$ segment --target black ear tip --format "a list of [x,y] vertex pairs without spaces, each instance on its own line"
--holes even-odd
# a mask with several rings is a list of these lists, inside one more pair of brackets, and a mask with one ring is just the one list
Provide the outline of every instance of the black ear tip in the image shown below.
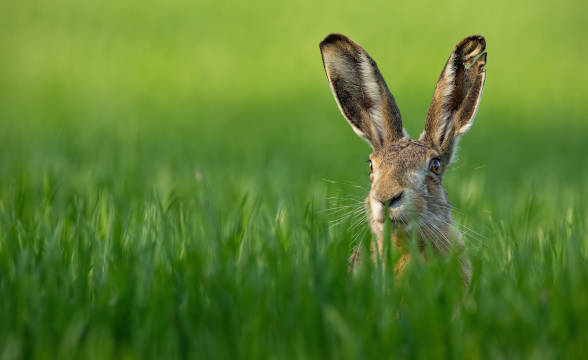
[[483,48],[487,47],[486,46],[486,41],[484,36],[480,35],[475,35],[477,41],[479,41],[482,45]]
[[486,42],[484,37],[480,35],[473,35],[465,38],[457,44],[454,51],[458,56],[463,57],[468,57],[475,56],[481,53],[485,50],[486,46]]
[[485,49],[486,45],[486,41],[483,35],[473,35],[468,37],[464,40],[467,42],[472,42],[476,43],[480,45],[482,49]]
[[349,38],[342,34],[338,33],[332,33],[327,36],[319,45],[321,49],[326,46],[329,45],[334,44],[338,42],[349,42]]

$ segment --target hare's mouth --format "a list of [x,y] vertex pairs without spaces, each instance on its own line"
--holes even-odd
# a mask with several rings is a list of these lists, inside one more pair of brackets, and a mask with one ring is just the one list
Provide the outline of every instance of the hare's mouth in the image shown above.
[[[410,225],[408,221],[406,219],[393,217],[389,217],[387,220],[391,226],[392,229],[395,230],[404,229]],[[385,226],[386,218],[382,218],[384,219],[378,219],[377,222],[379,226],[383,228]]]
[[408,225],[408,222],[406,220],[398,218],[392,218],[392,216],[389,220],[390,224],[394,227],[403,227],[407,225]]

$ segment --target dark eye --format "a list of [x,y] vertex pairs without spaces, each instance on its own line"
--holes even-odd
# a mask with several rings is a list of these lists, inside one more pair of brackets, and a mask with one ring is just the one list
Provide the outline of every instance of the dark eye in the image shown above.
[[367,160],[367,161],[369,165],[369,169],[370,175],[373,171],[373,165],[371,160]]
[[429,170],[436,174],[439,174],[441,170],[441,164],[439,160],[439,159],[435,159],[437,158],[431,160],[429,168],[431,169]]

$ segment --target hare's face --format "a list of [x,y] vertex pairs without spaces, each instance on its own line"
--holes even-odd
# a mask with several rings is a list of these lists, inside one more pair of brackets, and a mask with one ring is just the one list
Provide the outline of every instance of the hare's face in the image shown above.
[[381,243],[387,208],[396,232],[406,230],[416,224],[420,239],[430,238],[437,249],[446,249],[449,245],[450,209],[446,194],[441,184],[443,175],[452,158],[455,145],[459,137],[470,129],[477,111],[483,88],[486,74],[485,39],[481,36],[471,36],[458,43],[446,63],[438,80],[425,122],[425,128],[418,140],[409,140],[403,129],[400,112],[375,62],[361,46],[341,34],[331,34],[321,42],[320,47],[328,80],[340,110],[355,132],[369,143],[373,149],[371,157],[371,189],[366,201],[366,210],[372,229]]
[[372,230],[379,238],[382,234],[387,208],[389,217],[396,230],[409,231],[415,224],[420,232],[422,226],[425,230],[433,225],[442,229],[447,221],[449,208],[444,190],[441,183],[443,171],[442,159],[439,152],[425,143],[413,140],[402,139],[378,150],[370,155],[370,172],[371,188],[366,201],[367,213]]

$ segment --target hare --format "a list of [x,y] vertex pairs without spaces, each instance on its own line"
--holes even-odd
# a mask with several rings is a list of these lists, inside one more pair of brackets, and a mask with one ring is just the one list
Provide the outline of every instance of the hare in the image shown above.
[[[419,249],[423,250],[428,241],[436,253],[445,253],[454,245],[458,247],[463,282],[467,287],[471,278],[470,262],[463,251],[463,242],[460,234],[452,234],[452,221],[450,204],[442,183],[443,177],[452,160],[459,137],[470,129],[477,111],[485,82],[486,46],[484,37],[476,35],[465,38],[457,44],[446,63],[438,80],[426,117],[424,130],[418,139],[410,139],[403,127],[400,112],[375,62],[361,46],[342,34],[330,34],[320,44],[323,63],[331,90],[341,112],[356,133],[370,144],[373,150],[369,157],[371,187],[365,202],[365,209],[369,224],[377,239],[377,249],[382,254],[384,227],[387,212],[391,225],[391,241],[403,253],[395,267],[396,273],[400,272],[410,260],[410,254],[401,240],[414,231],[417,235]],[[359,246],[350,257],[351,266],[359,260]]]

